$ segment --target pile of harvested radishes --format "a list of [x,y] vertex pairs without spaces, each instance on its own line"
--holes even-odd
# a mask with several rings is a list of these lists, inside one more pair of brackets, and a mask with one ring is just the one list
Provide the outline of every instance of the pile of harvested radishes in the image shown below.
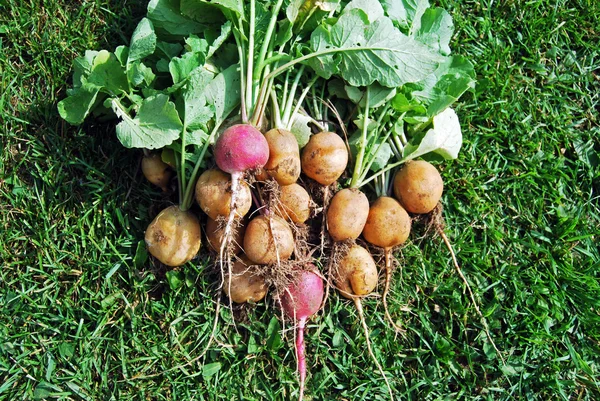
[[[306,320],[319,311],[333,289],[355,303],[368,338],[360,299],[374,291],[382,275],[384,283],[381,301],[391,329],[402,330],[387,310],[387,297],[394,268],[393,252],[409,238],[413,217],[427,214],[430,222],[440,222],[443,181],[434,164],[457,157],[462,141],[459,119],[450,106],[475,83],[472,63],[460,56],[450,55],[449,43],[453,32],[452,17],[442,8],[430,7],[428,1],[376,0],[326,1],[197,0],[193,1],[151,0],[129,43],[112,51],[89,51],[74,61],[73,87],[58,107],[62,117],[72,124],[81,124],[88,115],[117,118],[116,136],[125,147],[145,149],[141,170],[152,184],[179,196],[179,203],[162,210],[148,226],[144,237],[148,250],[159,263],[174,267],[211,258],[221,275],[220,287],[231,303],[261,302],[268,290],[297,329],[296,346],[302,400],[306,375],[303,333]],[[385,265],[378,267],[369,249],[383,250]],[[433,225],[451,250],[440,224]],[[370,352],[384,378],[383,369]]]

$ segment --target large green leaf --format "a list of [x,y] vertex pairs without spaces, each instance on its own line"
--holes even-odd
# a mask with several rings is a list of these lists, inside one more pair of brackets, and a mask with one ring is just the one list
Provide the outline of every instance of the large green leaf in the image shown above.
[[421,20],[421,26],[415,33],[415,38],[421,42],[426,44],[445,55],[449,55],[451,52],[449,45],[454,29],[452,18],[443,8],[430,8],[425,11]]
[[410,143],[404,148],[403,159],[408,160],[423,156],[430,153],[434,153],[446,159],[456,159],[462,145],[462,133],[458,117],[452,108],[448,108],[433,118],[433,128],[429,129],[422,137],[412,139]]
[[399,26],[405,33],[410,34],[414,33],[420,28],[421,22],[421,18],[430,5],[428,0],[382,0],[383,7],[387,14],[397,26]]
[[453,56],[425,79],[417,84],[409,85],[405,89],[411,91],[412,97],[428,107],[427,115],[431,117],[436,115],[457,101],[464,92],[474,88],[475,84],[475,73],[474,68],[471,62],[461,56]]
[[168,96],[161,94],[144,99],[136,116],[132,118],[123,109],[117,100],[112,101],[113,111],[123,120],[116,126],[117,137],[126,148],[137,148],[158,149],[170,144],[179,138],[182,130],[183,126],[174,104],[170,101]]
[[94,58],[90,74],[87,78],[87,82],[96,86],[113,96],[119,95],[123,92],[129,92],[129,86],[125,70],[115,55],[105,50],[101,50]]
[[397,87],[410,82],[418,82],[434,71],[444,59],[429,47],[401,33],[386,16],[370,23],[367,15],[361,9],[354,9],[343,14],[333,26],[320,26],[311,36],[311,46],[313,51],[327,53],[322,56],[309,59],[308,64],[321,76],[327,79],[334,74],[340,74],[351,86],[366,86],[376,82],[387,87]]
[[71,124],[78,125],[82,123],[92,109],[96,102],[99,91],[97,86],[90,84],[85,84],[70,91],[69,96],[58,103],[58,110],[61,117]]
[[147,18],[143,18],[139,23],[133,33],[130,43],[127,64],[129,64],[142,59],[154,53],[156,46],[157,39],[152,22]]
[[220,73],[209,83],[204,91],[204,95],[208,104],[214,106],[215,112],[215,123],[219,125],[223,121],[227,118],[230,113],[240,104],[240,78],[239,64],[234,64]]
[[179,0],[150,0],[147,9],[147,16],[152,21],[155,28],[168,36],[187,36],[191,34],[197,34],[201,33],[206,29],[206,25],[196,21],[182,14],[179,5]]
[[207,104],[207,100],[204,92],[214,78],[214,74],[203,68],[196,68],[189,77],[188,81],[183,90],[184,114],[184,119],[186,127],[190,130],[194,130],[204,128],[206,124],[215,115],[215,109],[213,105]]

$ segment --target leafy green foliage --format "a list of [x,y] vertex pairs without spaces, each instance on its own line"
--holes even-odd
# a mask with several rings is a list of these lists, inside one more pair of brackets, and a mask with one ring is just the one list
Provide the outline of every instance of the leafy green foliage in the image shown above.
[[338,52],[308,60],[309,65],[322,77],[329,78],[334,74],[338,74],[352,86],[366,86],[378,81],[382,86],[395,87],[411,82],[419,81],[437,68],[442,58],[427,47],[403,34],[393,26],[390,19],[383,17],[371,22],[367,14],[359,9],[353,9],[343,13],[334,25],[317,27],[311,38],[311,48],[317,52],[330,52],[334,49]]

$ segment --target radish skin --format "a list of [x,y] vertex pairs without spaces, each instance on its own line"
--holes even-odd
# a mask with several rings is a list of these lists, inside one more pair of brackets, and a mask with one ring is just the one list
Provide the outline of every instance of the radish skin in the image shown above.
[[297,320],[297,330],[295,346],[296,346],[297,366],[299,374],[300,387],[299,394],[299,400],[303,399],[306,375],[306,361],[305,352],[304,331],[307,319],[319,310],[323,300],[324,292],[323,280],[316,274],[310,271],[302,271],[297,278],[297,282],[293,283],[285,289],[281,299],[281,303],[284,313],[295,321]]

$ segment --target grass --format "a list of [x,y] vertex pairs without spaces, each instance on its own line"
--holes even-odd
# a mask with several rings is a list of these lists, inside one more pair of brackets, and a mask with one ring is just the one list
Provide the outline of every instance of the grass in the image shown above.
[[[380,305],[374,299],[365,302],[374,347],[400,399],[535,399],[592,400],[600,398],[600,254],[598,247],[600,232],[600,131],[598,117],[600,86],[599,3],[595,1],[462,2],[440,2],[452,13],[457,27],[452,48],[476,62],[479,87],[463,98],[458,109],[466,142],[458,160],[444,166],[446,230],[489,324],[492,336],[507,362],[503,365],[487,340],[474,309],[439,237],[420,237],[422,226],[398,255],[404,269],[396,273],[390,309],[408,330],[406,337],[397,337],[387,328]],[[55,103],[64,97],[70,76],[72,58],[87,49],[112,48],[126,42],[144,10],[124,0],[20,2],[9,0],[0,5],[0,119],[2,130],[0,167],[0,400],[26,399],[203,400],[280,400],[292,398],[298,386],[291,340],[280,337],[281,326],[269,306],[237,311],[239,332],[221,325],[215,344],[204,359],[199,359],[212,327],[214,289],[206,278],[210,269],[203,263],[189,264],[182,272],[167,275],[136,252],[148,221],[170,200],[144,182],[138,169],[140,153],[125,150],[115,141],[112,125],[91,121],[80,127],[67,126],[58,116]],[[384,400],[387,392],[364,350],[366,343],[352,306],[335,295],[323,314],[308,324],[309,375],[306,394],[314,400]],[[222,320],[230,322],[230,311],[224,310]]]

